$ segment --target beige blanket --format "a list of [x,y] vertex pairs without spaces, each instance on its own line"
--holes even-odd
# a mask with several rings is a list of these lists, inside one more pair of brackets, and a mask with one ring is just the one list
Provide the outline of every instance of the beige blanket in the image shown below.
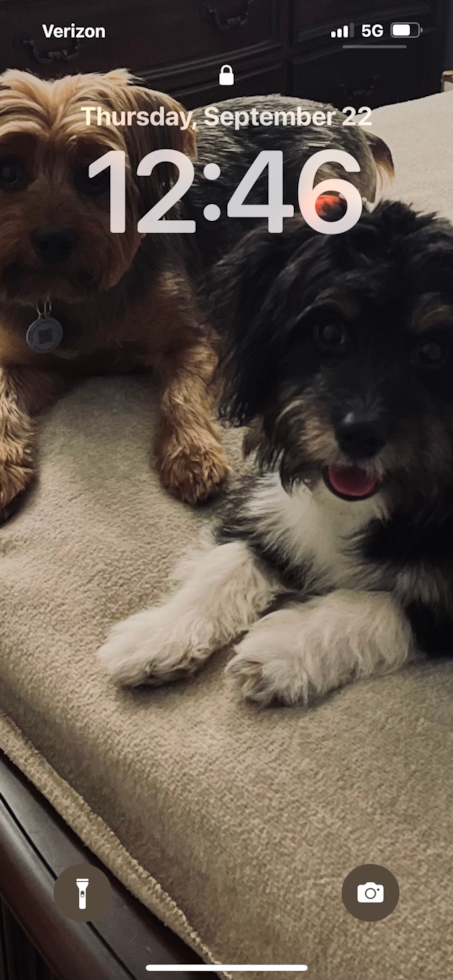
[[[210,962],[307,964],[309,980],[439,980],[453,976],[453,823],[452,748],[453,662],[410,668],[394,676],[357,684],[336,694],[316,708],[257,711],[238,700],[223,678],[221,656],[194,680],[157,691],[118,692],[98,668],[93,655],[113,622],[155,600],[166,587],[166,576],[182,547],[192,541],[209,516],[207,509],[193,511],[163,495],[148,462],[155,408],[153,387],[142,379],[92,380],[58,403],[43,424],[40,486],[18,517],[0,531],[0,744],[107,866],[144,902]],[[420,206],[439,209],[453,218],[452,124],[453,94],[376,111],[375,128],[392,146],[399,175],[394,191]],[[400,885],[400,904],[388,919],[374,924],[356,921],[342,906],[341,887],[347,873],[361,863],[381,863],[394,873]],[[226,434],[232,459],[238,461],[239,434]]]

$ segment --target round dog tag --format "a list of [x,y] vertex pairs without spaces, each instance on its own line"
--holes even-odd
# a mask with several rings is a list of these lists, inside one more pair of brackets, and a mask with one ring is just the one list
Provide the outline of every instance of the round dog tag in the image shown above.
[[59,321],[52,316],[44,315],[40,315],[28,328],[26,336],[26,340],[29,347],[34,351],[40,353],[50,352],[56,349],[60,344],[63,338],[63,329]]

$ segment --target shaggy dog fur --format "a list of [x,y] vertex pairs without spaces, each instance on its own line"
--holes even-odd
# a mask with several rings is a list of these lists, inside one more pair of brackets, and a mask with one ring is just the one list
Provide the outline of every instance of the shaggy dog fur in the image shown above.
[[259,470],[230,494],[213,536],[188,558],[180,574],[182,586],[166,603],[134,616],[114,628],[99,656],[116,680],[126,684],[161,683],[197,669],[214,651],[244,634],[227,669],[246,697],[258,703],[306,703],[352,680],[398,668],[418,653],[453,654],[453,228],[447,221],[415,212],[404,204],[384,202],[341,236],[317,235],[298,220],[288,222],[282,236],[255,229],[217,270],[216,316],[227,337],[223,415],[237,424],[252,424],[248,444],[256,450]]
[[[391,158],[384,144],[360,130],[341,127],[341,116],[331,131],[285,127],[234,133],[202,127],[203,110],[196,111],[199,160],[192,189],[169,216],[196,217],[198,234],[139,235],[136,222],[169,190],[176,176],[172,163],[159,164],[148,179],[136,175],[138,162],[150,151],[166,147],[196,157],[195,131],[174,126],[87,126],[82,106],[98,106],[119,112],[163,109],[179,113],[182,107],[167,95],[137,86],[124,70],[101,74],[76,75],[49,82],[20,71],[7,71],[0,81],[0,512],[6,518],[12,501],[27,487],[36,469],[36,436],[33,418],[63,390],[83,375],[154,367],[161,378],[162,392],[156,454],[163,486],[185,501],[194,502],[214,494],[229,472],[220,443],[211,380],[216,363],[215,343],[194,288],[203,270],[249,229],[250,222],[225,218],[226,203],[260,149],[281,146],[284,150],[288,199],[297,205],[297,181],[302,164],[313,151],[330,145],[350,150],[361,165],[360,173],[349,176],[365,197],[374,198],[377,163],[391,168]],[[87,166],[111,149],[127,153],[127,220],[125,234],[110,233],[108,171],[90,180]],[[36,307],[50,297],[53,315],[64,327],[63,341],[52,354],[36,353],[26,345],[26,329],[36,318]],[[274,109],[305,104],[278,97],[230,102],[225,106],[255,104]],[[216,201],[222,206],[222,219],[211,226],[201,217],[205,201]],[[220,164],[223,177],[214,185],[203,176],[203,166],[212,160]],[[254,201],[268,200],[265,174],[254,191]],[[332,167],[319,172],[319,178],[340,170]],[[56,253],[46,246],[60,236]]]

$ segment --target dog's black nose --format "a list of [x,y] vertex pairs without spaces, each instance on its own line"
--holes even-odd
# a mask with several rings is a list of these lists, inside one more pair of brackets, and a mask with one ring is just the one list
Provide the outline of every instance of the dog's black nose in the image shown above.
[[345,454],[354,459],[361,459],[375,456],[384,447],[387,437],[386,426],[381,420],[358,420],[352,417],[345,419],[336,426],[336,436],[338,444]]
[[36,229],[31,235],[31,242],[39,258],[48,263],[56,263],[65,261],[72,254],[78,243],[78,237],[74,231],[68,228],[54,229],[44,229]]

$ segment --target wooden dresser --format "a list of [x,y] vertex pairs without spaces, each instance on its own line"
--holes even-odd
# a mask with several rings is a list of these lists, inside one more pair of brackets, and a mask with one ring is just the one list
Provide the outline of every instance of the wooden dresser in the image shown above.
[[[19,66],[52,78],[66,72],[101,70],[123,66],[140,75],[148,85],[176,95],[188,108],[232,96],[281,92],[333,103],[341,108],[347,104],[375,106],[419,97],[439,91],[445,51],[448,0],[75,0],[70,5],[59,0],[0,0],[0,69]],[[46,39],[41,24],[71,25],[105,27],[105,39]],[[395,21],[417,21],[423,29],[419,38],[408,38],[406,48],[383,48],[384,43],[394,46],[397,42],[390,38],[390,24]],[[355,24],[354,42],[378,45],[372,49],[344,49],[340,40],[331,38],[331,31],[351,22]],[[231,65],[235,74],[235,87],[220,87],[217,79],[222,63]],[[361,24],[381,24],[386,34],[379,40],[361,38]]]

